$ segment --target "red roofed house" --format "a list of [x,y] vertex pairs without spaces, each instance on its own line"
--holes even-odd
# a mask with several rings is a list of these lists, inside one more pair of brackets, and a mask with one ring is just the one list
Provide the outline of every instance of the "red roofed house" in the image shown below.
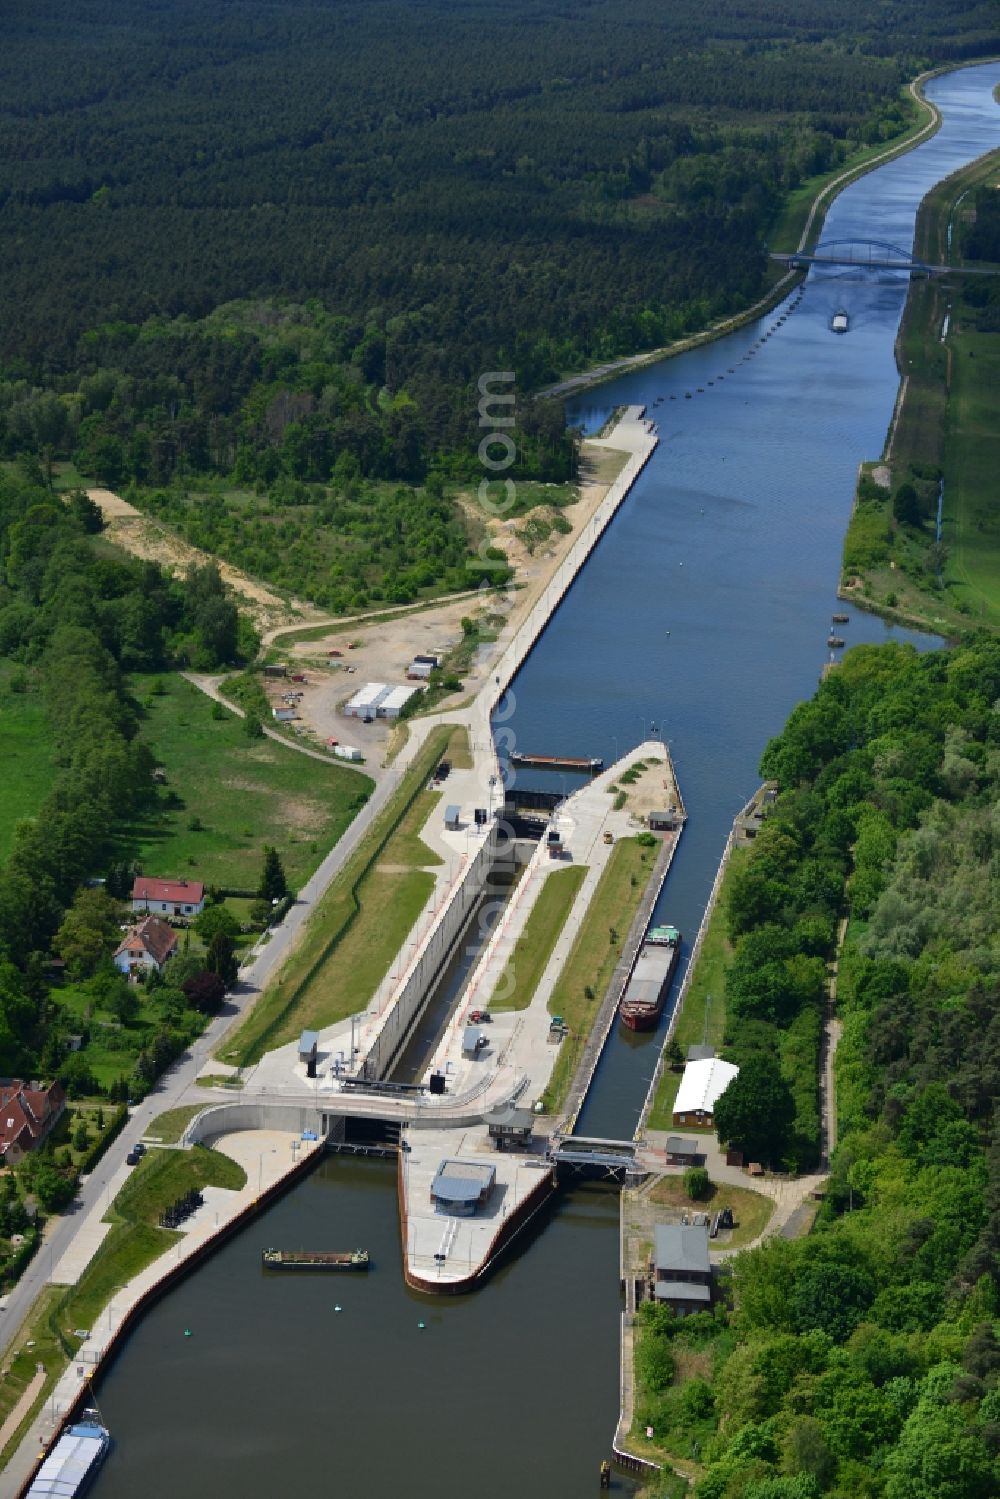
[[60,1082],[54,1082],[46,1089],[15,1079],[0,1081],[0,1158],[6,1164],[15,1164],[46,1137],[65,1109],[65,1092]]
[[138,876],[134,882],[132,894],[132,909],[173,917],[192,917],[200,913],[204,906],[204,887],[201,882],[182,880],[167,880]]
[[128,975],[155,969],[158,973],[176,950],[178,939],[176,933],[164,922],[155,916],[149,915],[129,931],[115,952],[113,958],[115,965],[122,973]]

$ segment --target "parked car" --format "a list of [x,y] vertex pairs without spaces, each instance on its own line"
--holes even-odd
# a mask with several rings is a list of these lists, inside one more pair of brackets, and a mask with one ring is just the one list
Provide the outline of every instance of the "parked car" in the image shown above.
[[135,1154],[140,1157],[144,1156],[147,1148],[145,1144],[140,1141],[136,1143],[133,1149]]
[[134,1148],[129,1151],[126,1157],[126,1165],[133,1166],[139,1164],[140,1156]]

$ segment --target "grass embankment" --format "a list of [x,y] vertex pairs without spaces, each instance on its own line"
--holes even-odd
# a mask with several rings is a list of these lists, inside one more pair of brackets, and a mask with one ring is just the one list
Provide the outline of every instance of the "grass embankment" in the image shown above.
[[705,1211],[713,1213],[728,1205],[733,1211],[735,1226],[731,1232],[723,1231],[713,1246],[720,1249],[737,1249],[745,1247],[763,1234],[774,1211],[773,1200],[755,1191],[730,1185],[713,1183],[707,1197],[694,1203],[687,1195],[682,1177],[665,1177],[652,1188],[649,1195],[653,1203],[679,1210]]
[[3,766],[4,794],[0,801],[0,861],[5,861],[11,850],[18,821],[35,815],[46,799],[55,781],[56,769],[52,753],[47,718],[37,687],[29,673],[17,663],[1,660],[0,665],[0,762]]
[[323,1028],[362,1009],[388,971],[433,890],[434,876],[420,866],[434,862],[429,850],[419,842],[410,812],[421,799],[426,806],[426,783],[433,768],[444,755],[454,763],[469,750],[466,730],[447,725],[434,729],[394,795],[319,902],[300,940],[281,972],[219,1056],[223,1061],[245,1065],[297,1036],[303,1027]]
[[11,1439],[0,1453],[0,1468],[11,1458],[26,1434],[27,1428],[51,1392],[81,1342],[76,1330],[88,1330],[115,1293],[184,1236],[157,1227],[163,1211],[188,1191],[212,1185],[239,1191],[247,1181],[242,1167],[225,1155],[197,1146],[191,1152],[155,1151],[144,1157],[115,1200],[107,1217],[114,1226],[75,1287],[47,1286],[36,1299],[9,1352],[0,1389],[0,1423],[10,1415],[42,1365],[46,1379]]
[[68,1348],[76,1345],[71,1342],[75,1329],[88,1329],[119,1287],[124,1286],[184,1236],[157,1226],[165,1210],[188,1192],[212,1185],[237,1191],[247,1183],[244,1169],[226,1155],[197,1145],[190,1151],[149,1151],[118,1194],[105,1219],[114,1225],[77,1284],[67,1289],[53,1312],[54,1325]]
[[546,876],[520,937],[516,939],[512,952],[495,988],[505,998],[491,1000],[490,1007],[494,1011],[523,1010],[530,1005],[586,873],[586,866],[580,865],[552,872]]
[[552,1076],[542,1096],[547,1112],[554,1112],[563,1102],[576,1066],[605,995],[658,851],[658,846],[645,846],[635,838],[624,838],[616,844],[595,891],[589,908],[549,1002],[549,1012],[562,1016],[570,1032],[560,1044]]
[[188,1105],[165,1111],[152,1120],[146,1132],[147,1139],[165,1144],[173,1144],[179,1141],[188,1123],[201,1111],[202,1105]]
[[156,811],[123,830],[122,846],[138,857],[148,875],[190,877],[225,887],[256,889],[264,844],[277,847],[291,887],[302,885],[353,819],[373,787],[370,778],[332,763],[326,765],[267,739],[248,739],[240,718],[217,705],[179,675],[135,679],[133,686],[145,709],[141,734],[167,775]]
[[[977,312],[966,299],[983,286],[980,277],[912,281],[896,350],[904,380],[881,487],[871,482],[875,465],[864,465],[844,550],[844,580],[851,597],[877,612],[952,636],[973,627],[1000,628],[1000,518],[995,503],[995,476],[1000,460],[1000,335],[976,331]],[[963,215],[960,201],[982,184],[1000,181],[996,154],[957,172],[928,193],[917,216],[916,255],[934,264],[961,263]],[[900,524],[894,516],[893,497],[904,483],[913,485],[923,519],[917,524]],[[943,552],[934,548],[938,479],[944,475]]]
[[52,1319],[55,1308],[64,1290],[59,1286],[47,1286],[36,1299],[6,1356],[3,1378],[0,1382],[0,1425],[7,1420],[31,1384],[40,1364],[45,1370],[45,1380],[19,1424],[17,1430],[0,1452],[0,1470],[9,1461],[25,1436],[27,1427],[51,1392],[66,1365],[66,1355],[53,1327]]
[[[746,857],[747,849],[737,845],[730,854],[720,890],[673,1032],[682,1056],[686,1056],[688,1046],[707,1043],[717,1049],[721,1046],[725,1030],[725,974],[733,952],[727,933],[727,896],[735,871]],[[649,1130],[672,1129],[672,1109],[682,1074],[664,1067],[647,1123]]]

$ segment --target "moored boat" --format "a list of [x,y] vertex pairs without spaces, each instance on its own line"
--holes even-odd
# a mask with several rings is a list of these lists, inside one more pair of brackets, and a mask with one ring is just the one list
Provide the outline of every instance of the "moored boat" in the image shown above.
[[832,332],[839,333],[846,333],[849,328],[849,316],[846,310],[842,309],[838,309],[832,316],[830,326]]
[[655,1026],[661,1014],[680,951],[681,935],[677,928],[666,925],[651,928],[648,933],[629,977],[619,1004],[619,1015],[624,1025],[633,1030],[648,1030]]
[[88,1490],[110,1447],[110,1433],[103,1424],[97,1409],[86,1409],[82,1420],[67,1427],[42,1463],[26,1494],[26,1499],[76,1499]]
[[598,757],[549,756],[513,751],[509,756],[511,763],[545,769],[569,770],[594,773],[603,769],[603,760]]
[[350,1251],[314,1250],[285,1250],[273,1248],[262,1249],[262,1263],[265,1269],[301,1269],[368,1270],[370,1263],[368,1251],[363,1249]]

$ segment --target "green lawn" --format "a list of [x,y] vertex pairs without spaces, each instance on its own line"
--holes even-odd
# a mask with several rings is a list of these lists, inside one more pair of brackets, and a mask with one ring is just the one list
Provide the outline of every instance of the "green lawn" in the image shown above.
[[165,1144],[178,1143],[187,1125],[202,1109],[203,1105],[188,1105],[165,1111],[157,1116],[151,1121],[145,1135],[151,1140],[158,1140]]
[[114,1225],[77,1284],[66,1291],[55,1311],[56,1325],[68,1343],[77,1328],[88,1329],[119,1287],[126,1284],[180,1239],[181,1234],[159,1228],[158,1221],[164,1210],[188,1191],[211,1185],[239,1191],[247,1180],[243,1168],[224,1154],[197,1146],[190,1151],[150,1151],[136,1167],[118,1195],[105,1219]]
[[547,1112],[554,1112],[563,1101],[579,1057],[606,992],[659,849],[658,845],[647,848],[635,838],[624,838],[616,844],[595,891],[590,906],[550,1000],[549,1011],[562,1016],[570,1032],[560,1044],[553,1073],[543,1095]]
[[[722,886],[673,1033],[683,1055],[691,1044],[709,1044],[718,1049],[721,1044],[725,1027],[725,973],[733,951],[726,935],[727,894],[735,871],[747,856],[748,849],[743,845],[733,848],[723,879]],[[672,1128],[672,1108],[682,1074],[664,1067],[646,1127],[656,1130]]]
[[681,1176],[666,1176],[650,1190],[649,1197],[653,1203],[678,1209],[684,1208],[714,1212],[725,1206],[733,1208],[735,1226],[732,1231],[724,1231],[712,1245],[720,1249],[743,1248],[763,1233],[773,1213],[774,1205],[772,1199],[756,1191],[733,1186],[728,1183],[719,1184],[713,1183],[707,1198],[694,1203],[689,1199]]
[[444,755],[453,760],[467,738],[465,730],[445,725],[434,730],[370,832],[325,893],[284,967],[220,1054],[221,1061],[245,1065],[297,1036],[305,1025],[320,1029],[365,1007],[412,928],[433,887],[434,877],[408,861],[420,856],[410,810],[427,796],[426,785],[432,769]]
[[[881,612],[953,636],[977,625],[1000,629],[1000,516],[995,497],[995,475],[1000,454],[1000,336],[976,331],[977,310],[966,303],[962,290],[982,286],[977,278],[960,278],[953,284],[937,278],[912,282],[899,336],[900,365],[907,379],[889,451],[892,485],[881,500],[855,509],[845,546],[845,574],[859,580],[858,599]],[[956,216],[956,203],[983,183],[1000,182],[995,160],[974,162],[931,190],[919,208],[915,241],[916,254],[935,264],[961,260],[961,215]],[[921,526],[896,526],[891,514],[891,494],[905,481],[915,484],[927,518]],[[942,587],[937,584],[932,554],[938,471],[944,474],[943,542],[945,547]],[[954,221],[959,231],[949,246],[947,227]],[[873,551],[865,542],[865,526],[876,544]],[[947,340],[941,337],[946,314],[950,318]]]
[[[398,866],[407,865],[416,868],[438,866],[443,863],[442,857],[418,836],[420,831],[429,820],[442,799],[442,793],[426,790],[419,794],[403,818],[391,841],[391,862]],[[390,861],[390,852],[388,849],[381,862],[387,865]]]
[[[133,679],[133,689],[144,706],[143,736],[166,773],[166,785],[159,788],[160,809],[122,831],[122,848],[137,857],[148,875],[198,878],[208,884],[256,889],[264,844],[273,844],[279,851],[291,887],[300,887],[343,833],[371,790],[370,778],[332,762],[328,765],[268,739],[248,740],[241,720],[224,709],[224,718],[213,717],[213,702],[179,675]],[[152,690],[154,681],[166,688],[160,696]]]
[[546,876],[520,936],[515,941],[512,953],[496,985],[496,993],[505,997],[489,1001],[491,1010],[499,1011],[526,1009],[531,1002],[571,908],[576,895],[586,875],[586,866],[578,865],[552,872]]
[[997,334],[975,332],[971,326],[961,324],[952,343],[952,380],[949,396],[945,450],[945,495],[942,536],[948,552],[944,575],[954,597],[969,610],[969,621],[1000,628],[1000,508],[997,504],[997,474],[1000,470],[1000,338]]
[[[0,663],[0,763],[3,767],[3,793],[0,799],[0,862],[10,854],[17,822],[36,814],[53,787],[56,773],[45,711],[31,675],[16,663],[3,659]],[[11,691],[11,679],[26,685],[24,691]]]

